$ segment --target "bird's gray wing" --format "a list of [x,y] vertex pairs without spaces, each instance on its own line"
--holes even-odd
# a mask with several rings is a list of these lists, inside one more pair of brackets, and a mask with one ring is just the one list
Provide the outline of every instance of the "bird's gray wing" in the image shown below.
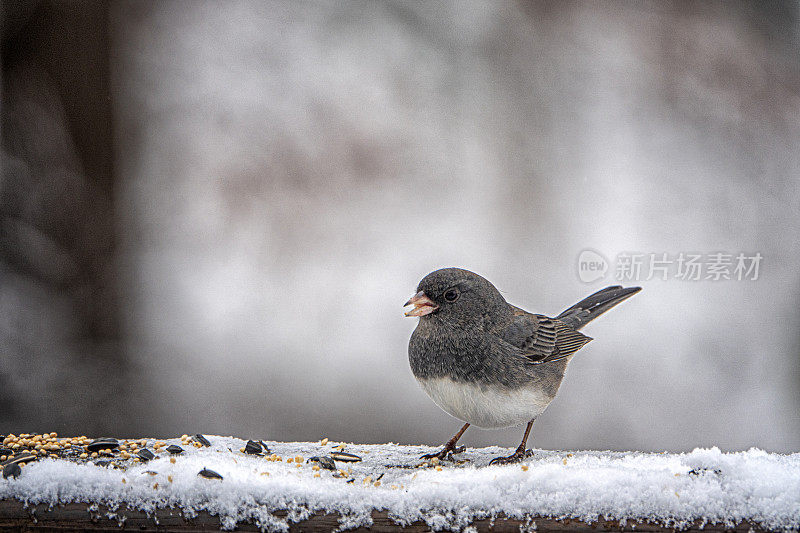
[[570,327],[562,321],[542,315],[531,314],[513,306],[514,316],[510,324],[497,333],[505,341],[519,348],[523,356],[534,364],[539,364],[561,360],[570,356],[592,339]]

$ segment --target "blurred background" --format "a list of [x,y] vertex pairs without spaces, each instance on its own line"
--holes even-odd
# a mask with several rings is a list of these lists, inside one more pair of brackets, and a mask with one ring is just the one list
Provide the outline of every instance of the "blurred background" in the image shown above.
[[[758,280],[638,279],[644,291],[585,328],[595,340],[574,357],[557,399],[535,424],[530,446],[555,449],[688,450],[698,446],[790,452],[800,448],[800,6],[797,2],[401,2],[191,2],[25,0],[2,2],[2,177],[0,181],[0,433],[56,431],[62,434],[171,436],[198,432],[280,440],[331,440],[441,444],[461,426],[424,395],[407,368],[407,341],[418,319],[404,318],[402,305],[425,274],[439,267],[462,266],[488,277],[516,306],[552,315],[614,280],[612,274],[588,284],[578,278],[578,255],[589,247],[612,261],[621,252],[762,254]],[[466,432],[465,444],[517,446],[522,428]]]

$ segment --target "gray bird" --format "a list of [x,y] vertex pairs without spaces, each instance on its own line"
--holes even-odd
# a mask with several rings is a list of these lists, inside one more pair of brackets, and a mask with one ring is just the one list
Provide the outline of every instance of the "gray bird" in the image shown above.
[[489,281],[471,271],[455,268],[445,268],[430,273],[421,280],[416,293],[404,306],[415,306],[405,316],[421,317],[409,341],[409,361],[413,374],[425,391],[441,409],[466,423],[445,445],[440,452],[422,457],[444,459],[465,449],[456,447],[457,441],[470,425],[486,428],[502,428],[527,423],[521,444],[511,456],[494,458],[490,464],[502,464],[520,461],[526,454],[526,443],[534,420],[543,413],[557,393],[571,356],[592,339],[577,330],[609,309],[639,291],[640,287],[610,286],[595,293],[564,311],[555,318],[529,313],[508,303]]

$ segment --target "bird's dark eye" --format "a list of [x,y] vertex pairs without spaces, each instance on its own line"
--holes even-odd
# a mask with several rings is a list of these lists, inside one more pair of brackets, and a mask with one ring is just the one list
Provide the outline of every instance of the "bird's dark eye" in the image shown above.
[[459,293],[457,289],[453,288],[447,290],[444,294],[444,296],[445,300],[449,302],[453,302],[457,300],[459,296]]

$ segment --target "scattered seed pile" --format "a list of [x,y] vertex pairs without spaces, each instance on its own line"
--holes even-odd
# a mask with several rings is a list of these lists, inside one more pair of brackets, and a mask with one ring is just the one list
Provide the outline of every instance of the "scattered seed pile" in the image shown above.
[[734,525],[744,520],[766,528],[787,531],[800,529],[800,454],[782,455],[756,450],[726,454],[717,449],[698,449],[688,454],[595,452],[564,452],[535,450],[531,457],[518,465],[488,466],[490,459],[510,452],[501,448],[468,449],[451,461],[420,461],[419,456],[435,450],[428,446],[364,445],[323,440],[312,443],[268,441],[197,435],[166,439],[60,438],[52,433],[2,437],[0,499],[13,499],[32,504],[85,503],[90,510],[102,505],[111,509],[108,516],[125,521],[120,505],[150,513],[160,508],[179,508],[188,519],[203,511],[219,516],[223,527],[231,529],[241,522],[250,522],[270,531],[286,531],[290,522],[303,521],[316,511],[340,513],[342,528],[370,525],[372,511],[384,510],[400,525],[422,520],[434,529],[463,530],[474,519],[500,515],[525,520],[531,517],[569,518],[592,522],[599,519],[648,521],[680,529],[698,520]]
[[[180,438],[180,444],[168,444],[165,440],[145,439],[129,439],[121,440],[105,437],[92,440],[85,436],[63,438],[59,439],[56,433],[0,436],[4,444],[0,451],[0,469],[4,478],[19,477],[22,467],[41,458],[63,459],[78,463],[89,462],[97,466],[125,470],[129,465],[148,462],[159,456],[169,455],[169,463],[176,464],[176,457],[183,453],[186,447],[211,447],[211,442],[203,435],[197,434],[192,437],[184,434]],[[310,457],[306,462],[312,463],[313,477],[320,477],[319,468],[334,471],[334,477],[347,477],[348,473],[336,467],[336,461],[345,463],[360,462],[362,457],[344,451],[346,444],[332,444],[328,455]],[[244,454],[263,457],[268,462],[284,461],[283,457],[270,451],[269,446],[262,441],[249,440],[238,451]],[[222,475],[204,467],[197,475],[211,479],[223,479]],[[301,455],[286,458],[286,463],[300,467],[305,460]],[[321,441],[321,446],[327,445],[330,441],[326,438]]]

